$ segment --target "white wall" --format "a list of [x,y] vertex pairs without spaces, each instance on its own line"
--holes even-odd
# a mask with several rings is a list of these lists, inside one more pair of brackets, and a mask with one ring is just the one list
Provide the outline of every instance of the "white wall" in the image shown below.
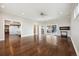
[[4,28],[3,24],[4,22],[2,18],[1,17],[0,15],[0,41],[3,40],[4,40]]
[[22,34],[21,32],[22,36],[23,37],[28,36],[32,36],[33,34],[33,30],[34,22],[27,20],[22,20]]
[[[52,20],[44,22],[41,22],[38,24],[46,26],[49,25],[57,25],[57,34],[55,35],[60,35],[60,31],[59,28],[61,26],[70,26],[70,22],[71,24],[70,20],[70,16],[69,15],[65,17],[64,16],[57,19]],[[68,32],[68,36],[70,36],[71,35],[69,30]]]
[[[25,19],[11,15],[8,15],[4,14],[2,15],[4,20],[8,20],[20,22],[21,24],[21,29],[20,27],[21,33],[21,35],[22,37],[29,36],[33,35],[33,27],[35,23],[35,21],[30,21],[29,19]],[[70,20],[69,16],[65,17],[61,17],[57,19],[49,21],[43,22],[38,22],[39,25],[43,25],[52,24],[60,26],[69,26],[70,24]],[[1,24],[1,23],[0,22],[0,24]]]
[[76,19],[72,19],[71,22],[71,36],[74,47],[76,51],[77,55],[79,55],[79,15]]
[[77,5],[76,4],[74,11],[71,16],[71,39],[74,46],[76,52],[79,57],[79,6]]
[[[21,30],[21,35],[22,37],[29,36],[33,35],[33,26],[35,22],[36,21],[31,21],[28,19],[24,19],[16,16],[4,14],[2,14],[3,21],[6,20],[14,21],[19,22],[21,23],[20,32]],[[1,29],[0,30],[2,33],[0,33],[1,38],[2,38],[2,34],[4,35],[3,31],[4,33],[2,26],[2,22],[0,20],[0,25],[1,23],[0,27]],[[12,31],[12,33],[13,33],[13,32]]]

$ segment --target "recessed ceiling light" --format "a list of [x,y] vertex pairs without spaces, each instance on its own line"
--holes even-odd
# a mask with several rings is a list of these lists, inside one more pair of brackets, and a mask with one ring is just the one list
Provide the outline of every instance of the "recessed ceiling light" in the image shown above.
[[64,12],[60,12],[60,15],[64,14],[62,13]]
[[0,7],[3,8],[5,8],[5,5],[1,5]]
[[21,14],[24,15],[24,13]]

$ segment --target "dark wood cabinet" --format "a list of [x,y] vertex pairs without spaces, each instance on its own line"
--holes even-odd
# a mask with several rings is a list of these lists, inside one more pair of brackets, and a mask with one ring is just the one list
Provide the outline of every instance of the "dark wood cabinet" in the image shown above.
[[58,29],[60,29],[61,37],[68,37],[68,32],[70,29],[70,27],[68,26],[63,26]]

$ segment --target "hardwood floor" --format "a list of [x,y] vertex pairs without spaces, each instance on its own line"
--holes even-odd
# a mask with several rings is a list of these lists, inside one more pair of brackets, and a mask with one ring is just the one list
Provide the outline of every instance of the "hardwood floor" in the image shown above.
[[26,37],[20,38],[19,36],[15,35],[10,36],[10,38],[7,34],[6,36],[5,39],[6,37],[5,41],[1,41],[0,44],[0,55],[3,56],[1,55],[6,56],[12,56],[10,55],[15,56],[76,56],[75,50],[74,49],[70,38],[64,38],[59,36],[47,35],[41,35],[41,37],[35,36],[37,35]]

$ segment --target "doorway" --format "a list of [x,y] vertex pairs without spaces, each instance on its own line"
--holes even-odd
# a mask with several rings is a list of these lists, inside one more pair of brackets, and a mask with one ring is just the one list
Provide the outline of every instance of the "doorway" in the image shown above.
[[[5,35],[5,50],[6,48],[5,52],[5,56],[6,54],[9,55],[9,54],[13,55],[14,53],[13,54],[14,50],[13,47],[17,46],[17,42],[20,42],[21,37],[21,33],[20,29],[21,25],[20,22],[15,21],[5,20],[4,30],[5,32],[4,31]],[[9,49],[6,49],[7,48]]]

